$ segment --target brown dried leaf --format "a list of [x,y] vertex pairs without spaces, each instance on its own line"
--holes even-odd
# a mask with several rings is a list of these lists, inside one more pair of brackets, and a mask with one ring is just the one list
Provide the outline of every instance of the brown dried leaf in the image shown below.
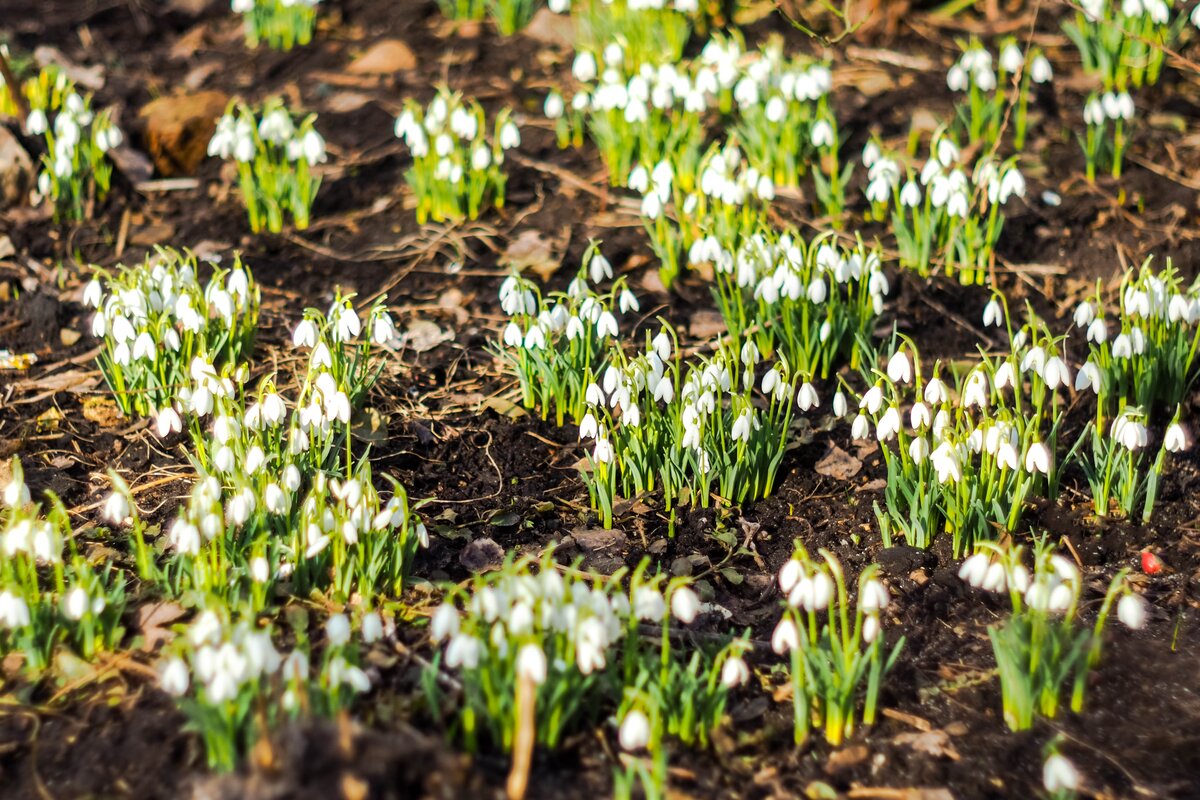
[[831,444],[829,450],[821,460],[817,462],[814,468],[817,473],[838,480],[849,480],[858,474],[862,468],[862,462],[839,447],[835,444]]
[[186,612],[180,605],[167,601],[158,603],[148,604],[139,607],[135,614],[135,625],[137,630],[143,637],[143,649],[147,651],[153,651],[159,642],[170,642],[176,634],[167,627],[182,618]]
[[410,47],[403,41],[396,39],[385,39],[376,43],[356,59],[345,70],[352,74],[369,74],[382,75],[415,69],[417,65],[417,59]]

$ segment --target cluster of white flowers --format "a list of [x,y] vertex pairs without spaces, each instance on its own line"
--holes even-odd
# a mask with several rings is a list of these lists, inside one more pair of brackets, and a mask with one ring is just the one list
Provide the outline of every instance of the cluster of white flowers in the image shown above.
[[277,106],[267,110],[255,129],[253,118],[233,111],[228,112],[219,119],[213,136],[208,144],[208,155],[244,163],[252,162],[262,151],[264,145],[281,149],[288,161],[296,162],[302,159],[311,167],[327,160],[325,141],[310,123],[297,126],[286,109]]
[[[931,145],[931,155],[924,164],[916,180],[909,178],[900,189],[897,199],[899,206],[911,209],[919,208],[926,198],[933,209],[944,209],[950,217],[964,218],[973,213],[975,193],[981,188],[989,203],[1003,206],[1013,197],[1025,197],[1026,182],[1014,162],[1000,165],[991,157],[983,156],[975,164],[973,170],[961,161],[962,153],[951,137],[936,136]],[[862,160],[868,171],[867,199],[873,203],[888,204],[901,182],[902,169],[895,157],[883,154],[875,142],[870,140],[864,148]]]
[[247,14],[254,12],[259,6],[273,6],[277,4],[283,8],[304,7],[313,8],[320,4],[322,0],[231,0],[231,9],[234,13]]
[[[827,569],[799,558],[793,558],[785,562],[778,575],[778,583],[788,607],[812,613],[826,610],[833,603],[837,601],[837,588]],[[858,611],[863,614],[862,630],[863,642],[870,643],[878,637],[882,626],[880,615],[890,604],[890,596],[884,584],[877,578],[871,577],[859,587]],[[782,655],[801,647],[802,634],[793,617],[785,614],[772,633],[771,646],[776,653]]]
[[575,671],[584,676],[604,670],[610,662],[610,652],[628,633],[631,619],[662,625],[669,613],[685,624],[693,622],[700,610],[700,601],[693,590],[685,586],[676,587],[667,599],[654,585],[641,585],[630,596],[611,583],[590,584],[580,579],[565,579],[553,566],[546,566],[536,576],[525,570],[507,570],[471,591],[462,610],[448,600],[433,613],[430,631],[434,642],[445,642],[445,663],[451,668],[473,670],[489,660],[503,662],[515,653],[518,672],[540,684],[551,673]]
[[[978,44],[968,47],[948,71],[946,80],[948,88],[955,92],[965,92],[974,87],[986,93],[996,90],[998,81],[996,69],[997,65],[1001,77],[1018,73],[1025,65],[1025,54],[1015,41],[1009,41],[1001,48],[998,63],[994,62],[992,54],[984,47]],[[1029,64],[1030,78],[1034,83],[1049,83],[1053,78],[1053,70],[1048,60],[1039,51]]]
[[[554,346],[559,336],[564,336],[567,342],[588,338],[589,331],[594,330],[595,340],[601,342],[619,335],[619,325],[607,298],[594,292],[589,285],[588,277],[595,283],[612,278],[612,269],[607,259],[597,251],[589,259],[587,277],[582,274],[571,281],[565,295],[541,302],[535,294],[532,283],[516,274],[511,274],[502,282],[499,292],[501,307],[513,320],[506,325],[502,337],[505,347],[522,347],[528,350],[543,350]],[[617,293],[616,304],[620,314],[639,310],[640,305],[635,295],[625,286]]]
[[105,117],[98,119],[87,101],[73,90],[65,96],[62,107],[54,117],[53,125],[49,126],[46,110],[34,108],[26,122],[26,130],[33,135],[45,134],[52,127],[52,134],[47,138],[52,144],[48,171],[39,176],[39,193],[48,197],[52,190],[52,180],[67,181],[83,166],[81,162],[81,145],[91,142],[99,153],[103,154],[120,145],[124,139],[120,129]]
[[482,135],[486,122],[481,109],[476,105],[465,105],[459,95],[441,92],[431,102],[423,115],[415,108],[406,108],[395,121],[395,134],[405,142],[415,159],[425,158],[430,152],[430,142],[437,159],[434,174],[438,180],[460,183],[466,170],[484,171],[494,164],[503,164],[503,152],[520,145],[520,134],[516,124],[507,119],[498,129],[496,146],[489,145]]
[[1125,91],[1117,92],[1109,91],[1102,94],[1092,94],[1085,104],[1083,114],[1085,123],[1091,126],[1102,126],[1106,120],[1119,121],[1126,121],[1133,118],[1135,111],[1134,103],[1130,94]]
[[[1119,3],[1109,0],[1080,0],[1079,7],[1088,20],[1095,22],[1117,14],[1129,18],[1143,17],[1158,25],[1168,25],[1170,18],[1170,6],[1166,0],[1123,0]],[[1192,17],[1196,16],[1195,9]]]
[[141,265],[123,269],[113,278],[96,277],[84,288],[83,304],[96,309],[91,326],[93,335],[104,339],[101,365],[123,411],[157,415],[161,434],[181,430],[180,401],[192,401],[194,413],[205,414],[210,406],[212,392],[227,393],[230,388],[217,379],[216,361],[231,364],[246,356],[255,336],[260,298],[258,288],[238,258],[229,270],[214,268],[212,278],[202,287],[197,275],[198,263],[194,256],[163,249]]

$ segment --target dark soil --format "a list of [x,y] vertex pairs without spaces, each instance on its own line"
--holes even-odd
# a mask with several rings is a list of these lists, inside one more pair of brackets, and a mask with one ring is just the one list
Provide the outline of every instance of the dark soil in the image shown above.
[[[332,156],[309,231],[251,237],[229,176],[214,159],[201,163],[198,189],[138,192],[124,175],[88,224],[63,228],[30,208],[0,213],[0,233],[18,253],[0,264],[0,348],[39,357],[28,372],[0,372],[0,458],[20,454],[32,487],[60,495],[95,547],[93,522],[112,467],[138,486],[177,473],[138,497],[156,519],[167,518],[188,486],[182,443],[163,445],[104,404],[88,314],[78,300],[90,266],[138,261],[155,243],[241,252],[264,289],[263,327],[256,362],[264,373],[288,349],[287,330],[306,305],[326,306],[337,287],[369,298],[386,292],[400,329],[430,319],[453,337],[430,351],[400,351],[371,400],[389,419],[389,441],[373,454],[424,506],[434,540],[414,571],[429,581],[465,578],[464,553],[484,538],[525,553],[559,542],[561,557],[607,573],[649,557],[665,568],[692,570],[707,597],[730,611],[729,620],[705,619],[700,632],[750,629],[757,640],[768,639],[781,603],[772,578],[797,540],[833,551],[852,574],[878,560],[896,597],[886,635],[908,640],[884,693],[882,720],[836,751],[821,741],[793,748],[788,704],[774,700],[769,647],[753,654],[764,685],[740,690],[710,752],[674,752],[671,785],[684,797],[797,797],[821,784],[858,798],[1033,797],[1040,791],[1045,744],[1058,736],[1095,797],[1200,797],[1200,494],[1195,453],[1175,460],[1150,526],[1093,518],[1082,477],[1075,475],[1058,503],[1030,509],[1030,524],[1076,550],[1087,571],[1092,606],[1117,570],[1129,567],[1155,609],[1146,631],[1112,631],[1084,710],[1015,735],[1005,728],[986,626],[1004,614],[1001,605],[966,589],[943,542],[928,552],[882,547],[872,505],[883,497],[880,455],[820,419],[797,433],[772,497],[740,509],[683,509],[672,521],[648,498],[624,504],[613,535],[601,537],[574,465],[583,454],[571,425],[560,429],[488,400],[515,396],[484,346],[495,339],[502,315],[496,298],[506,243],[530,228],[563,242],[564,264],[576,265],[590,238],[602,239],[608,259],[640,289],[654,265],[640,223],[612,193],[594,149],[559,151],[539,115],[545,91],[569,80],[570,50],[521,35],[505,41],[488,28],[446,26],[432,2],[353,0],[323,3],[321,28],[311,46],[286,54],[247,51],[225,1],[148,3],[142,0],[0,0],[0,35],[20,52],[51,44],[77,65],[103,65],[106,81],[96,100],[121,108],[120,123],[141,149],[137,109],[182,84],[257,99],[279,94],[317,113]],[[0,794],[5,797],[274,798],[502,796],[508,760],[492,752],[469,758],[446,744],[416,704],[418,660],[380,653],[375,693],[349,719],[287,729],[234,776],[209,776],[200,745],[150,676],[151,656],[135,651],[82,685],[52,686],[9,681],[0,708]],[[1173,177],[1197,175],[1200,151],[1170,128],[1175,118],[1192,130],[1200,118],[1197,76],[1170,72],[1161,85],[1139,95],[1139,126],[1125,178],[1088,186],[1072,131],[1080,126],[1081,93],[1069,79],[1040,99],[1032,116],[1027,199],[1007,220],[993,279],[1015,308],[1026,301],[1063,331],[1078,297],[1153,253],[1194,276],[1199,252],[1195,188]],[[512,104],[522,115],[522,158],[513,158],[506,208],[458,228],[416,225],[402,176],[408,159],[392,132],[393,116],[406,96],[426,100],[442,80],[494,108]],[[989,23],[966,14],[944,23],[917,13],[903,19],[896,39],[832,47],[839,118],[855,155],[872,131],[900,142],[918,108],[945,117],[953,101],[942,79],[964,29],[986,35]],[[912,335],[927,361],[970,358],[987,338],[979,323],[986,290],[899,274],[880,328]],[[609,795],[615,747],[610,725],[536,761],[531,797],[579,798]],[[351,58],[382,38],[404,39],[418,58],[419,68],[375,81],[342,72]],[[643,309],[686,327],[711,306],[703,281],[687,277],[670,297],[646,287]],[[1063,74],[1073,59],[1054,9],[1041,9],[1035,28]],[[845,482],[818,474],[813,466],[835,445],[862,458],[863,471]],[[817,46],[774,15],[750,28],[750,39],[778,30],[798,50],[817,52]],[[924,58],[929,68],[895,67],[872,56],[883,48]],[[785,201],[779,215],[803,226],[813,225],[806,202]],[[852,69],[885,74],[888,91],[867,92]],[[1142,575],[1138,555],[1147,548],[1160,556],[1163,573]],[[733,531],[754,557],[733,555],[722,532]],[[402,634],[408,648],[429,654],[419,630]],[[1016,4],[1025,31],[1038,3]],[[1087,411],[1071,412],[1068,435],[1081,431]],[[348,92],[365,96],[362,106],[345,113]],[[565,286],[570,268],[551,279]]]

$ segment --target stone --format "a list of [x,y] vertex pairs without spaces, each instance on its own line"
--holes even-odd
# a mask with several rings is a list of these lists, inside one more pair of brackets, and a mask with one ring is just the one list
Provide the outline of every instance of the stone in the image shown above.
[[385,39],[376,43],[351,63],[345,71],[352,74],[364,74],[383,75],[414,69],[417,65],[416,57],[407,44],[397,39]]
[[163,177],[186,176],[193,175],[201,162],[206,157],[208,143],[214,133],[218,119],[223,115],[228,103],[228,96],[223,92],[213,90],[161,97],[147,104],[139,114],[145,125],[146,146],[153,160],[157,172]]
[[32,160],[15,135],[4,126],[0,126],[0,210],[20,205],[24,202],[33,186],[34,176],[34,168]]

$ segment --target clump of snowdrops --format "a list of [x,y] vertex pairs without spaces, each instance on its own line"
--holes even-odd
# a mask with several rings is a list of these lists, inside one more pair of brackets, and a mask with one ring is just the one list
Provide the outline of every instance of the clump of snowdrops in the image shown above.
[[218,123],[208,146],[208,154],[236,164],[242,197],[246,206],[252,231],[257,233],[264,228],[273,233],[281,232],[289,216],[297,229],[307,229],[321,179],[312,169],[327,160],[325,141],[315,128],[316,114],[309,114],[297,123],[279,98],[272,98],[258,111],[243,103],[232,101]]
[[1076,376],[1075,389],[1091,389],[1097,396],[1096,428],[1105,430],[1113,418],[1129,407],[1143,411],[1152,422],[1161,421],[1181,404],[1200,373],[1197,356],[1200,345],[1200,282],[1187,283],[1169,260],[1164,269],[1155,271],[1149,258],[1136,270],[1126,270],[1119,287],[1119,305],[1115,315],[1107,315],[1102,289],[1076,306],[1073,323],[1087,337],[1088,357]]
[[[696,248],[701,240],[715,241],[728,250],[735,250],[741,241],[766,227],[766,212],[775,195],[775,183],[746,161],[736,141],[713,144],[694,167],[663,161],[648,172],[636,170],[631,179],[631,187],[643,193],[641,213],[653,249],[660,262],[659,275],[665,287],[670,287],[684,263],[706,260],[697,256]],[[668,201],[673,209],[674,220],[666,214]],[[708,244],[701,245],[700,256],[706,255]]]
[[[859,718],[865,727],[874,724],[882,681],[897,659],[905,641],[901,636],[889,650],[882,635],[883,614],[890,604],[890,595],[878,576],[879,566],[871,564],[859,574],[857,601],[851,597],[841,565],[831,552],[819,550],[820,559],[813,559],[798,542],[793,557],[782,567],[777,580],[787,602],[784,612],[772,635],[771,646],[777,654],[789,656],[795,744],[803,744],[813,728],[823,729],[826,740],[836,748],[855,731]],[[858,707],[860,699],[863,705],[860,718]]]
[[576,46],[579,51],[597,55],[611,42],[622,42],[623,57],[619,65],[630,71],[635,71],[643,64],[673,64],[679,62],[692,33],[692,17],[698,10],[698,0],[550,0],[549,7],[557,13],[570,13],[576,23]]
[[759,50],[757,58],[743,66],[743,75],[732,88],[736,109],[736,122],[733,128],[749,162],[778,186],[797,186],[819,146],[832,142],[831,114],[827,98],[832,85],[832,75],[828,65],[805,57],[785,58],[781,39],[772,39]]
[[490,140],[487,135],[488,119],[479,103],[443,86],[425,110],[412,99],[407,101],[395,124],[395,134],[405,142],[413,159],[413,165],[405,174],[406,181],[417,197],[417,220],[422,223],[430,219],[438,222],[477,218],[486,206],[503,207],[507,176],[504,170],[505,152],[520,145],[520,132],[506,107],[496,115]]
[[1074,18],[1063,22],[1063,30],[1079,50],[1085,72],[1101,79],[1105,91],[1123,92],[1158,82],[1166,50],[1170,48],[1178,37],[1187,18],[1181,13],[1171,20],[1171,2],[1167,0],[1126,0],[1119,2],[1104,0],[1079,0]]
[[110,111],[93,109],[90,96],[81,94],[61,69],[47,66],[37,77],[27,80],[22,89],[29,103],[30,111],[24,128],[28,134],[41,137],[46,147],[37,181],[37,194],[54,205],[55,220],[80,220],[89,216],[95,203],[103,200],[111,189],[112,165],[108,153],[122,143],[124,138]]
[[[125,415],[151,416],[172,408],[179,393],[194,381],[190,371],[197,357],[212,366],[239,365],[249,359],[257,330],[261,291],[236,253],[228,270],[213,262],[211,276],[205,285],[200,282],[201,263],[194,254],[160,247],[140,265],[119,268],[114,276],[100,271],[84,289],[83,302],[96,310],[92,320],[92,334],[102,339],[98,363],[117,404]],[[177,413],[175,418],[163,420],[178,430],[180,424]]]
[[736,340],[751,339],[764,356],[776,355],[794,371],[824,379],[845,359],[854,370],[859,367],[862,343],[869,340],[876,316],[881,313],[889,285],[882,269],[878,248],[868,248],[859,240],[855,247],[841,245],[834,234],[824,234],[807,243],[794,231],[779,233],[766,228],[742,239],[736,251],[727,250],[716,236],[708,236],[694,243],[688,258],[692,266],[709,262],[713,272],[713,294],[730,334]]
[[[352,641],[351,621],[345,614],[335,614],[326,621],[322,632],[323,648],[319,656],[304,624],[308,614],[290,615],[292,650],[281,652],[276,643],[285,637],[270,624],[260,625],[250,618],[238,618],[218,605],[204,609],[175,641],[158,665],[160,687],[174,698],[203,742],[209,768],[230,772],[259,739],[287,720],[308,717],[331,718],[372,687],[370,678],[359,665],[359,643]],[[382,637],[385,628],[378,612],[368,612],[361,618],[361,640],[368,645]]]
[[298,45],[307,45],[311,40],[316,23],[317,7],[322,0],[231,0],[232,12],[242,15],[246,44],[253,48],[264,42],[272,49],[287,51]]
[[1107,91],[1103,93],[1095,92],[1089,95],[1084,107],[1083,116],[1087,131],[1077,136],[1085,155],[1086,173],[1089,182],[1094,182],[1097,170],[1101,168],[1108,169],[1114,178],[1119,178],[1122,172],[1124,156],[1128,141],[1126,124],[1134,118],[1135,108],[1132,98],[1128,92]]
[[[1031,47],[1026,53],[1012,36],[1001,40],[998,59],[975,39],[963,46],[963,53],[947,72],[947,85],[953,92],[965,94],[965,101],[957,105],[955,124],[963,133],[968,144],[987,150],[992,149],[999,140],[1007,115],[1011,114],[1014,147],[1018,152],[1023,149],[1027,129],[1028,105],[1033,84],[1045,84],[1053,79],[1053,69],[1038,47]],[[1014,88],[1015,98],[1008,94],[1009,88]]]
[[660,490],[667,512],[680,502],[708,506],[715,494],[719,502],[736,504],[770,495],[785,448],[788,428],[796,408],[807,410],[820,404],[814,386],[781,361],[767,367],[759,380],[760,354],[751,340],[738,348],[729,342],[717,341],[711,353],[685,361],[679,356],[676,332],[665,322],[653,338],[647,331],[645,349],[632,357],[619,347],[610,348],[606,368],[585,389],[586,412],[580,424],[580,440],[592,442],[584,477],[592,503],[606,528],[612,525],[614,503],[618,497],[630,498]]
[[[264,378],[256,391],[246,391],[242,375],[220,374],[202,358],[190,368],[197,382],[164,415],[188,415],[198,479],[165,537],[167,560],[160,566],[146,550],[145,528],[122,482],[114,477],[115,497],[124,498],[125,514],[115,515],[117,523],[132,510],[131,529],[142,577],[162,584],[171,596],[215,597],[232,608],[262,611],[281,585],[302,596],[322,591],[339,603],[355,598],[371,604],[378,597],[400,595],[417,548],[426,542],[425,526],[411,510],[404,487],[388,477],[390,498],[376,488],[367,452],[354,455],[351,433],[355,415],[382,368],[376,349],[394,339],[394,328],[380,301],[361,319],[348,298],[339,296],[327,314],[310,308],[294,333],[294,346],[308,351],[308,368],[293,399],[278,392],[273,377]],[[173,427],[160,422],[159,433],[169,434]]]
[[957,275],[963,284],[982,284],[993,261],[994,250],[1005,221],[1004,208],[1013,198],[1023,197],[1027,186],[1014,157],[1002,162],[987,153],[977,156],[973,163],[966,161],[951,132],[939,130],[930,142],[930,153],[918,173],[914,164],[907,163],[899,153],[884,153],[873,139],[865,146],[862,159],[870,178],[865,192],[875,218],[882,219],[890,207],[892,228],[896,237],[901,266],[928,276],[939,256],[944,274]]
[[1166,430],[1158,446],[1151,449],[1151,431],[1147,424],[1147,415],[1138,408],[1127,406],[1114,418],[1106,436],[1092,421],[1085,429],[1074,448],[1091,490],[1095,512],[1099,516],[1109,516],[1114,502],[1121,514],[1132,518],[1140,509],[1142,523],[1149,522],[1156,501],[1162,474],[1169,453],[1180,453],[1190,448],[1191,436],[1179,420],[1179,409]]
[[[704,743],[722,718],[728,690],[746,681],[750,674],[740,655],[748,646],[744,639],[734,639],[716,648],[688,648],[672,638],[672,621],[689,626],[701,611],[701,601],[685,579],[648,574],[646,561],[629,574],[623,570],[610,577],[596,576],[556,565],[550,552],[538,563],[529,558],[508,561],[501,569],[473,578],[468,587],[452,586],[430,620],[431,638],[445,647],[435,663],[456,671],[462,679],[461,709],[455,717],[455,733],[474,751],[484,740],[507,751],[519,746],[522,725],[531,725],[538,745],[556,748],[566,735],[618,708],[623,748],[639,752],[670,734],[686,744]],[[431,670],[424,681],[432,709],[443,706],[442,697]],[[629,731],[631,714],[655,723],[645,730]],[[533,714],[523,723],[528,703],[533,705]]]
[[693,165],[699,157],[705,139],[701,116],[709,104],[709,95],[692,77],[686,64],[679,68],[673,61],[656,66],[647,62],[628,70],[623,67],[626,50],[615,40],[605,47],[599,58],[590,51],[581,51],[573,62],[572,73],[582,87],[567,101],[556,95],[544,106],[547,115],[556,121],[560,145],[580,144],[584,131],[595,143],[608,170],[610,185],[629,186],[632,172],[638,167],[651,166],[665,159]]
[[[1013,335],[1009,352],[982,354],[980,363],[961,377],[953,394],[937,363],[927,379],[922,373],[919,355],[910,341],[898,339],[884,369],[873,372],[873,385],[860,397],[851,435],[856,439],[877,438],[888,472],[884,506],[875,509],[886,545],[901,535],[909,546],[928,547],[939,531],[950,533],[955,554],[967,553],[976,542],[992,539],[996,529],[1015,531],[1028,497],[1057,497],[1061,468],[1056,459],[1058,431],[1065,409],[1059,392],[1070,387],[1070,372],[1061,355],[1062,340],[1051,335],[1043,323],[1033,319]],[[988,324],[1006,324],[1007,315],[997,300],[988,306]],[[842,397],[834,411],[844,413],[848,402]]]
[[10,463],[11,475],[0,504],[0,628],[0,657],[15,653],[20,654],[24,671],[34,676],[51,665],[60,646],[88,661],[102,651],[112,651],[120,644],[124,631],[121,621],[126,602],[127,575],[113,564],[97,565],[85,554],[81,553],[66,509],[57,497],[48,493],[46,505],[33,502],[20,460],[14,457]]
[[639,303],[622,278],[617,279],[607,293],[601,295],[591,287],[613,277],[611,266],[594,241],[585,252],[579,271],[565,292],[556,292],[543,296],[537,284],[514,271],[501,283],[500,305],[510,319],[503,331],[495,351],[520,384],[523,406],[539,410],[544,420],[552,413],[560,427],[568,415],[576,423],[584,416],[585,391],[594,376],[602,372],[607,342],[620,336],[616,314],[639,310]]
[[1069,686],[1069,706],[1075,714],[1082,710],[1089,672],[1097,666],[1101,656],[1104,626],[1115,602],[1119,620],[1134,630],[1144,626],[1148,612],[1145,601],[1130,588],[1124,569],[1113,578],[1104,596],[1094,624],[1087,625],[1082,618],[1082,576],[1074,562],[1057,553],[1042,539],[1034,549],[1032,571],[1025,566],[1025,549],[1020,546],[1001,546],[990,542],[981,544],[978,551],[963,562],[958,575],[971,586],[1010,598],[1012,613],[1006,621],[989,626],[989,633],[999,672],[1005,723],[1014,731],[1030,729],[1036,716],[1055,718]]

